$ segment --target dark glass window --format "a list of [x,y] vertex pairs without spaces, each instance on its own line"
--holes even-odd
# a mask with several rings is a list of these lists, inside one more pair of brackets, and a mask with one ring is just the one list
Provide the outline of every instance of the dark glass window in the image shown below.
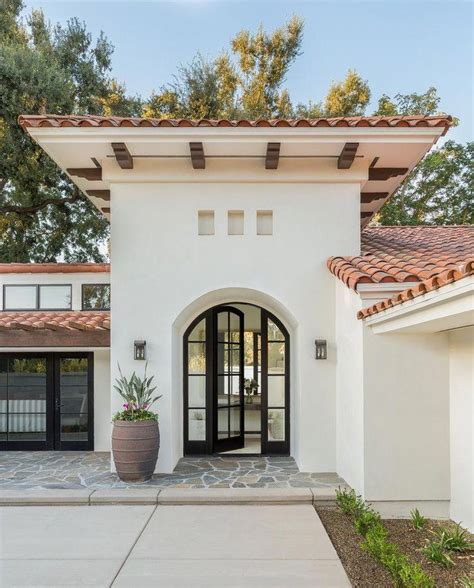
[[82,289],[82,310],[110,310],[110,284],[83,284]]

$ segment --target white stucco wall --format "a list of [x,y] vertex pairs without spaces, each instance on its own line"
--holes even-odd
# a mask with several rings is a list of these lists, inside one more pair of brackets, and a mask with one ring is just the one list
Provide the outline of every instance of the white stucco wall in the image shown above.
[[336,378],[337,400],[336,414],[337,436],[337,472],[352,487],[362,494],[364,493],[364,400],[363,377],[363,324],[356,320],[356,316],[361,307],[360,296],[339,280],[335,280],[336,286],[336,346],[337,368]]
[[474,326],[451,331],[449,335],[450,351],[450,429],[451,475],[451,496],[450,515],[453,520],[460,522],[472,532],[474,532]]
[[111,445],[111,421],[110,398],[110,350],[94,350],[94,451],[110,451]]
[[337,471],[345,480],[368,500],[385,502],[392,501],[406,501],[407,507],[396,512],[407,515],[416,501],[430,501],[438,504],[429,511],[433,514],[445,514],[450,494],[449,421],[449,368],[448,335],[444,333],[394,333],[376,334],[365,322],[357,319],[357,310],[369,303],[336,279],[337,318],[336,322],[337,364]]
[[374,334],[369,327],[364,326],[364,398],[365,474],[364,495],[367,500],[449,500],[449,397],[448,393],[449,363],[446,334]]
[[[156,374],[159,391],[163,396],[158,405],[162,438],[157,471],[171,471],[182,452],[181,334],[194,316],[213,304],[235,301],[261,302],[281,318],[290,331],[292,352],[291,379],[291,451],[302,470],[334,471],[336,467],[336,361],[333,353],[327,361],[314,361],[314,338],[327,338],[330,349],[335,347],[335,283],[326,266],[326,259],[335,252],[354,253],[359,252],[359,184],[242,183],[183,183],[113,184],[111,188],[112,244],[112,371],[115,378],[117,361],[126,373],[144,366],[133,360],[133,340],[147,340],[150,373]],[[212,236],[197,236],[197,210],[214,210],[216,234]],[[245,214],[245,235],[227,236],[227,210],[243,210]],[[273,210],[273,236],[256,236],[256,210]],[[120,405],[119,399],[112,397],[112,411]]]

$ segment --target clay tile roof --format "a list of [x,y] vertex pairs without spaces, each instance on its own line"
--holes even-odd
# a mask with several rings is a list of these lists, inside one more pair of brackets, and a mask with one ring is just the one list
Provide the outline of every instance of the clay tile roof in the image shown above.
[[9,330],[44,330],[61,331],[110,330],[110,311],[16,311],[14,312],[4,311],[0,313],[0,328],[2,331]]
[[255,120],[199,119],[195,120],[187,119],[165,119],[121,117],[78,116],[72,115],[63,116],[62,115],[20,115],[18,121],[23,128],[48,127],[184,127],[333,127],[441,127],[446,131],[452,123],[452,117],[447,115],[431,116],[399,116],[385,117],[381,116],[304,119],[261,119]]
[[436,277],[450,269],[457,270],[459,266],[468,262],[474,256],[474,225],[462,226],[416,226],[370,227],[363,230],[361,237],[361,256],[330,257],[327,264],[330,271],[355,291],[360,283],[396,283],[421,282]]
[[401,304],[451,283],[455,282],[474,274],[474,257],[460,265],[455,269],[444,270],[436,276],[428,279],[395,295],[391,298],[384,300],[373,305],[358,312],[357,319],[363,319],[393,307]]
[[0,315],[0,347],[110,347],[110,311],[19,311],[13,312],[3,311]]
[[110,264],[106,263],[0,263],[0,274],[33,273],[105,273],[110,272]]

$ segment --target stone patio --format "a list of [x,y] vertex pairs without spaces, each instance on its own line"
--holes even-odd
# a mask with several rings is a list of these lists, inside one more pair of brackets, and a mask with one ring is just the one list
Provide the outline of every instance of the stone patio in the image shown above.
[[171,488],[332,488],[345,485],[344,480],[333,473],[312,473],[300,472],[293,457],[231,457],[221,456],[183,458],[179,461],[173,473],[155,475],[149,482],[138,484],[128,484],[120,481],[116,475],[110,472],[110,454],[95,452],[3,452],[0,456],[0,489],[87,489],[127,488],[136,487]]

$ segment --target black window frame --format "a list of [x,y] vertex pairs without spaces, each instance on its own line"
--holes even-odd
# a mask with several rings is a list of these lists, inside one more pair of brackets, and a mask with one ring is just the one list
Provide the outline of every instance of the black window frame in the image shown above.
[[[110,311],[111,305],[111,283],[82,283],[81,288],[81,310],[86,312],[90,311],[94,312],[95,311]],[[100,308],[84,308],[84,287],[92,287],[102,287],[107,286],[109,289],[109,306]]]
[[[32,312],[41,310],[50,311],[65,311],[72,310],[72,283],[52,283],[18,284],[12,283],[3,285],[3,311],[11,312],[24,311],[28,311]],[[52,308],[42,308],[40,304],[41,300],[40,291],[42,287],[68,287],[70,292],[70,301],[68,307]],[[35,288],[35,308],[6,307],[6,292],[8,287],[24,287]]]

